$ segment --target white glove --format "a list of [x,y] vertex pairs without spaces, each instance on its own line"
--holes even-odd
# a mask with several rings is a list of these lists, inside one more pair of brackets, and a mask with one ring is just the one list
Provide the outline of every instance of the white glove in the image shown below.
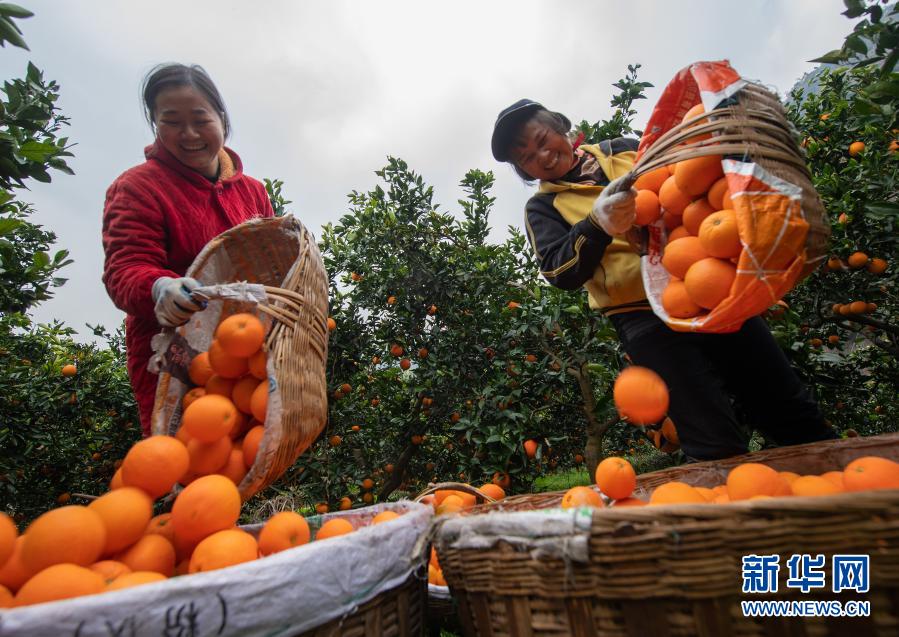
[[164,327],[175,327],[185,324],[194,312],[204,309],[205,303],[195,301],[191,296],[191,291],[201,285],[196,279],[185,277],[178,278],[166,277],[161,277],[155,280],[152,287],[152,297],[156,304],[154,310],[157,321]]
[[605,187],[594,203],[591,215],[594,221],[609,235],[622,235],[634,224],[636,218],[635,203],[637,192],[633,187],[627,187],[627,177],[620,177]]

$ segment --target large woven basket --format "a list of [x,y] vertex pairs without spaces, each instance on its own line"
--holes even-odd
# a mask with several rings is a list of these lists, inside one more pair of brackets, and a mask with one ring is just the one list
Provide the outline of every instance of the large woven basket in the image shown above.
[[[736,263],[736,277],[728,296],[707,314],[692,318],[671,318],[661,302],[661,296],[671,277],[660,262],[668,239],[665,224],[661,219],[642,229],[638,249],[643,256],[641,266],[645,291],[655,313],[675,331],[733,332],[748,318],[759,314],[779,300],[825,259],[830,228],[826,213],[812,182],[797,136],[777,96],[762,85],[744,79],[726,62],[697,62],[680,71],[666,87],[648,123],[640,144],[637,160],[624,186],[649,172],[687,160],[708,156],[720,157],[732,200],[742,247]],[[690,107],[702,104],[706,112],[683,121]]]
[[244,282],[262,286],[263,297],[259,303],[249,305],[242,301],[227,300],[228,285],[219,286],[225,293],[221,300],[209,301],[209,307],[176,331],[167,347],[159,377],[152,421],[152,433],[174,435],[180,425],[181,399],[189,387],[185,368],[192,357],[209,346],[213,335],[207,326],[235,312],[254,311],[268,318],[268,331],[263,348],[267,352],[270,389],[269,414],[254,465],[238,487],[245,500],[277,479],[317,437],[325,425],[327,414],[327,398],[325,372],[327,349],[328,280],[317,244],[309,231],[292,215],[249,221],[223,233],[208,243],[185,274],[208,286]]
[[[438,555],[458,606],[466,635],[500,636],[561,635],[628,637],[703,636],[801,636],[834,635],[887,637],[899,634],[899,489],[810,498],[782,498],[717,505],[678,505],[596,509],[577,526],[582,532],[547,537],[540,520],[552,511],[538,515],[533,511],[558,506],[562,493],[519,497],[474,509],[471,515],[443,522],[436,532]],[[728,467],[749,460],[800,473],[815,473],[840,468],[854,458],[872,454],[899,460],[899,433],[870,438],[822,442],[761,452],[725,461],[688,465],[641,476],[638,487],[648,489],[669,480],[683,480],[700,486],[718,484]],[[870,591],[864,595],[830,592],[830,572],[826,589],[805,594],[786,586],[788,557],[794,554],[824,554],[828,560],[837,554],[870,554]],[[740,601],[749,600],[869,600],[872,616],[852,618],[744,618]],[[752,595],[742,592],[741,566],[743,555],[781,555],[778,594]],[[506,531],[488,543],[474,532],[494,515]],[[528,533],[516,535],[512,529],[522,529],[521,516],[529,516]],[[579,560],[573,550],[579,540],[587,541]]]

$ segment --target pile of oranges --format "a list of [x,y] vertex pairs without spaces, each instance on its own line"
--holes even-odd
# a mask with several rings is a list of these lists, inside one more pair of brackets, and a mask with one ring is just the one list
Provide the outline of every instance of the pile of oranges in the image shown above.
[[[637,225],[646,225],[663,218],[668,233],[668,241],[662,256],[662,264],[671,277],[661,297],[662,305],[671,317],[682,319],[698,317],[714,309],[728,296],[736,274],[736,264],[742,249],[736,215],[721,164],[722,156],[714,155],[685,160],[652,171],[638,178],[634,186],[638,192],[636,201]],[[689,110],[684,118],[685,122],[705,112],[700,103]]]
[[606,458],[596,467],[595,480],[600,491],[584,486],[575,487],[564,493],[561,504],[562,508],[581,507],[602,507],[606,505],[599,492],[606,495],[612,507],[672,504],[724,504],[741,500],[755,500],[788,496],[824,496],[847,492],[855,492],[883,489],[899,489],[899,463],[879,456],[866,456],[850,461],[842,471],[836,470],[817,475],[802,475],[787,471],[778,471],[764,464],[750,462],[742,463],[730,470],[725,483],[709,487],[695,487],[680,481],[669,481],[655,488],[647,501],[633,497],[636,481],[635,471],[626,459],[615,457]]

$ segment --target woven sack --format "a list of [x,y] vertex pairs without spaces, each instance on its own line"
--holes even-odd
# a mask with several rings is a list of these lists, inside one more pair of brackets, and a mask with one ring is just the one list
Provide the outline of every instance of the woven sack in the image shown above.
[[[811,183],[811,179],[793,129],[777,96],[761,85],[741,77],[726,61],[694,63],[680,71],[665,89],[650,118],[639,147],[631,179],[676,162],[711,155],[722,156],[722,165],[737,217],[739,233],[743,248],[736,265],[737,276],[726,299],[708,313],[694,318],[672,318],[661,305],[661,295],[671,277],[660,262],[668,234],[661,219],[646,228],[642,261],[643,284],[654,312],[674,330],[719,333],[737,331],[744,321],[774,304],[825,259],[830,228],[820,199]],[[682,123],[688,110],[701,102],[706,112]]]
[[[307,518],[313,535],[324,521],[337,516],[349,520],[357,530],[350,534],[310,543],[232,567],[174,578],[123,590],[14,609],[0,609],[0,633],[5,637],[59,637],[66,634],[81,637],[109,637],[116,634],[131,637],[330,637],[338,635],[417,637],[424,635],[426,600],[427,533],[432,515],[430,507],[406,501]],[[371,518],[383,510],[395,510],[401,517],[370,527]],[[256,535],[262,525],[243,527]]]
[[277,479],[318,436],[326,423],[327,405],[325,370],[327,351],[328,280],[319,250],[310,232],[294,216],[286,215],[281,217],[251,220],[227,231],[210,241],[192,263],[185,275],[198,280],[204,286],[194,291],[194,296],[208,300],[208,308],[194,314],[187,324],[174,330],[165,330],[153,339],[154,356],[150,366],[159,376],[151,426],[153,435],[174,435],[180,427],[183,395],[193,386],[188,377],[188,366],[193,357],[209,348],[216,327],[223,318],[239,312],[255,313],[268,328],[263,348],[266,352],[269,393],[266,420],[255,462],[239,486],[244,501]]
[[[512,497],[495,504],[477,507],[468,514],[437,522],[434,534],[440,563],[458,607],[465,634],[498,637],[551,636],[633,637],[819,635],[890,637],[899,631],[899,490],[882,490],[817,497],[788,497],[730,503],[563,510],[559,508],[563,492]],[[899,461],[899,433],[867,438],[853,438],[780,448],[725,460],[687,465],[639,476],[638,495],[672,479],[703,486],[719,484],[729,468],[748,460],[803,474],[841,469],[855,458],[874,454]],[[828,570],[826,588],[805,593],[788,585],[787,558],[796,554],[823,554],[828,568],[834,554],[870,554],[870,588],[868,593],[831,592],[831,575]],[[871,617],[744,617],[741,600],[862,600],[871,602]],[[742,593],[742,556],[779,554],[778,593],[767,595]]]

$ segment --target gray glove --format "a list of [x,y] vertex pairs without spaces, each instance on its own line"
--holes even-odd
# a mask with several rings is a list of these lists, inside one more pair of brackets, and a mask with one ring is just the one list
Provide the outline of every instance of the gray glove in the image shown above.
[[176,327],[187,323],[194,312],[204,309],[206,303],[195,301],[191,296],[192,291],[201,285],[196,279],[185,277],[178,278],[166,277],[160,277],[154,281],[152,288],[152,297],[155,302],[155,315],[158,322],[165,327]]
[[615,180],[605,187],[594,203],[591,215],[592,219],[609,235],[622,235],[633,225],[636,218],[635,203],[637,192],[634,188],[630,187],[630,181],[626,175]]

